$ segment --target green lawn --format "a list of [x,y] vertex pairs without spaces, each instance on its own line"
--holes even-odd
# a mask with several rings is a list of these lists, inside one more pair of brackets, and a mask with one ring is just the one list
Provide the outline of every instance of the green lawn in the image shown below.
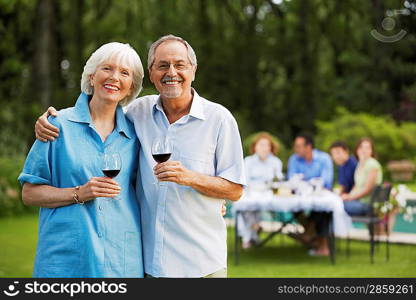
[[[330,264],[328,258],[309,257],[306,253],[306,249],[287,237],[277,236],[262,248],[240,252],[240,265],[234,267],[233,258],[233,245],[234,237],[231,227],[228,232],[229,252],[229,258],[228,269],[229,277],[368,277],[416,277],[416,245],[391,245],[391,258],[389,262],[384,262],[384,245],[381,245],[376,253],[376,263],[372,266],[369,261],[369,244],[364,242],[351,242],[352,255],[348,260],[345,255],[345,241],[337,239],[337,261],[335,265]],[[0,219],[0,242],[2,246],[0,254],[0,277],[31,277],[37,237],[37,214],[18,217]]]
[[374,266],[370,263],[368,242],[351,241],[350,247],[351,255],[348,259],[345,252],[346,241],[341,239],[337,239],[336,265],[330,265],[329,258],[317,257],[311,257],[307,255],[307,250],[289,237],[283,236],[276,236],[264,246],[261,248],[240,251],[240,262],[238,266],[234,266],[233,246],[234,234],[229,229],[229,256],[228,261],[229,273],[229,277],[281,277],[285,278],[292,277],[383,277],[416,277],[416,245],[405,245],[391,244],[390,251],[390,260],[385,263],[385,247],[384,243],[378,246],[376,250]]
[[0,253],[0,277],[31,277],[37,240],[37,215],[27,215],[10,218],[0,218],[0,245],[2,245]]

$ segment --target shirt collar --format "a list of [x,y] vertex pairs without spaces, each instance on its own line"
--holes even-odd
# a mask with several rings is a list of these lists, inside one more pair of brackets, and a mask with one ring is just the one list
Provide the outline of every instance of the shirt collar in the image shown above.
[[198,93],[193,89],[192,88],[193,95],[193,99],[189,115],[202,120],[205,120],[205,116],[203,108],[204,108],[204,99],[198,95]]
[[[196,91],[192,87],[192,91],[193,97],[190,111],[188,115],[202,120],[205,120],[204,106],[204,99],[198,95]],[[161,99],[160,94],[154,106],[157,109],[162,112],[163,112],[162,100]]]
[[91,124],[92,122],[91,115],[90,117],[89,107],[88,105],[90,100],[88,95],[84,93],[81,93],[78,98],[75,105],[71,115],[68,118],[69,120],[74,122]]
[[[68,118],[70,121],[89,124],[90,128],[92,125],[92,121],[90,113],[89,106],[90,96],[82,92],[79,96],[77,100],[74,108],[72,114]],[[127,122],[127,121],[121,106],[118,104],[116,111],[116,129],[119,133],[123,133],[127,138],[131,138],[135,135],[133,131]]]

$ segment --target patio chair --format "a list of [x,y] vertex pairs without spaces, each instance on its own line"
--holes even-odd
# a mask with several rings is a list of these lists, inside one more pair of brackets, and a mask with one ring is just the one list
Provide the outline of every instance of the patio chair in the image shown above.
[[[375,225],[384,223],[386,235],[386,261],[390,260],[389,259],[389,221],[388,217],[379,217],[376,213],[374,207],[374,203],[381,203],[389,201],[390,193],[392,187],[390,183],[385,183],[376,186],[373,191],[370,200],[370,211],[368,215],[362,216],[351,216],[353,222],[361,223],[366,225],[368,227],[370,239],[370,259],[371,263],[374,263],[374,253],[376,241],[375,238]],[[347,256],[350,257],[350,238],[351,237],[347,236]]]

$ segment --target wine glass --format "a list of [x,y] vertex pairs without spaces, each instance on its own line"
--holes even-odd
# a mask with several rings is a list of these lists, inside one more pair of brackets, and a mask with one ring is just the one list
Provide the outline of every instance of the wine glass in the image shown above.
[[[103,159],[102,171],[106,177],[112,178],[116,177],[119,173],[121,169],[121,158],[119,154],[120,153],[115,152],[113,153],[105,153]],[[112,199],[116,200],[120,200],[120,196],[117,196]]]
[[[154,159],[157,163],[161,163],[166,162],[170,158],[172,151],[172,146],[170,140],[166,137],[162,136],[154,139],[152,145],[151,152],[152,150],[152,155]],[[154,184],[158,184],[159,182],[157,179],[154,183]]]

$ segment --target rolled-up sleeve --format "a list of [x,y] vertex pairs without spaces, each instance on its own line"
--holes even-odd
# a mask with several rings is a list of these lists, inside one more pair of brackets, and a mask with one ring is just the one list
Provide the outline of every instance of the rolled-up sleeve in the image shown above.
[[243,153],[241,139],[238,128],[237,122],[231,114],[228,114],[223,118],[219,132],[215,156],[216,162],[216,176],[221,177],[235,183],[246,186],[246,178],[243,157]]
[[23,169],[18,178],[19,181],[22,185],[26,182],[33,184],[42,184],[51,185],[51,172],[50,163],[48,157],[50,145],[51,142],[44,143],[37,140],[33,145],[26,159]]
[[[52,185],[51,159],[52,143],[57,143],[49,141],[45,143],[38,140],[36,140],[33,145],[27,156],[23,169],[18,178],[18,180],[22,186],[26,182],[33,184],[46,185]],[[60,125],[56,118],[50,116],[48,119],[50,123],[57,127],[61,129]]]

